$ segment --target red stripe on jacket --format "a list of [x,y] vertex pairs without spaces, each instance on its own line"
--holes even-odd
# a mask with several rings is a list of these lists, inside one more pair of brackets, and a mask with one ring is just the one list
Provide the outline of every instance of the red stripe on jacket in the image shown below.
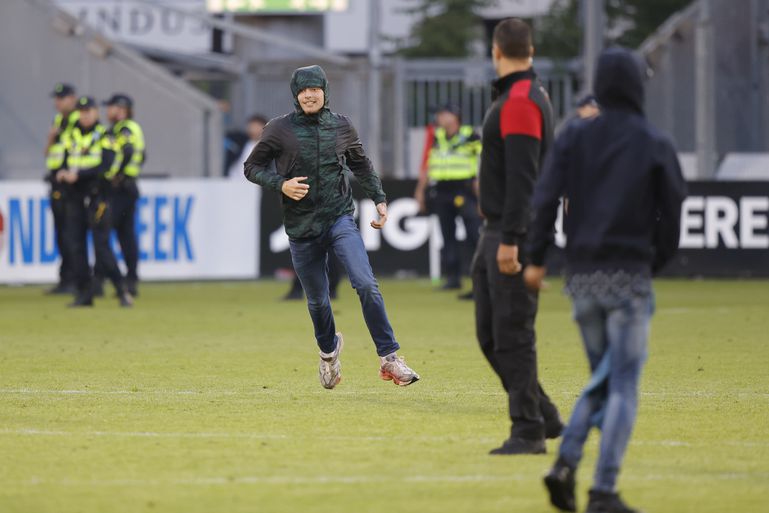
[[522,80],[513,84],[510,90],[509,95],[502,107],[500,115],[500,131],[503,139],[508,135],[525,135],[542,140],[542,116],[539,107],[529,97],[531,85],[531,80]]

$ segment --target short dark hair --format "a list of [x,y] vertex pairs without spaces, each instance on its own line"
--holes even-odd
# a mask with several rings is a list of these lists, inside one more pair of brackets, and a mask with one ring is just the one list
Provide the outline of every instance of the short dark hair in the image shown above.
[[265,125],[268,123],[268,119],[264,116],[260,114],[253,114],[248,118],[247,123],[251,123],[254,122],[259,123],[263,125]]
[[509,18],[499,22],[496,26],[493,32],[493,41],[505,57],[513,59],[525,59],[531,57],[532,37],[532,32],[530,27],[526,22],[519,18]]

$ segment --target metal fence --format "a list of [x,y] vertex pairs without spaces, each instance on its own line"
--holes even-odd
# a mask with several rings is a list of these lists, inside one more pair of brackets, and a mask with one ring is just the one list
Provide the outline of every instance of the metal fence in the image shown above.
[[[392,96],[394,109],[393,160],[392,175],[403,178],[415,176],[413,148],[420,146],[410,139],[422,137],[421,129],[431,122],[435,108],[443,104],[452,103],[458,105],[462,111],[464,123],[480,127],[492,100],[491,82],[496,76],[490,60],[454,59],[431,59],[407,60],[395,59],[392,64],[393,75]],[[574,97],[580,87],[578,62],[559,63],[545,59],[535,59],[534,68],[550,96],[556,121],[568,116],[573,109]]]
[[[413,127],[424,126],[432,120],[432,113],[436,106],[450,102],[460,106],[466,123],[479,126],[491,102],[491,81],[496,77],[492,64],[489,60],[475,60],[437,59],[421,60],[396,60],[394,65],[396,84],[396,98],[401,97],[407,126]],[[560,119],[573,109],[573,98],[578,89],[578,68],[576,62],[560,63],[538,58],[533,67],[550,95],[556,119]]]

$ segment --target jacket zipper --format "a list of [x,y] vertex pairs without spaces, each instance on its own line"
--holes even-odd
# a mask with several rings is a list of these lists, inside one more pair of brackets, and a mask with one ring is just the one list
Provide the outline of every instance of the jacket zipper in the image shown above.
[[[318,120],[318,125],[316,125],[316,147],[317,151],[316,158],[316,189],[320,187],[321,178],[320,175],[320,135],[319,126],[320,120]],[[317,201],[318,197],[316,193],[313,203],[317,205]]]

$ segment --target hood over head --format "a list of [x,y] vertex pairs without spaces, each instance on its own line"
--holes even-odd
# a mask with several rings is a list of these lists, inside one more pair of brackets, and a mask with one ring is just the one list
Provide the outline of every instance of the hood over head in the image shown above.
[[644,96],[644,67],[640,58],[633,51],[620,47],[615,47],[603,51],[598,60],[594,83],[595,94],[601,107],[611,109],[631,110],[643,114]]
[[324,107],[328,107],[329,100],[328,81],[324,70],[318,65],[303,67],[297,69],[293,72],[290,84],[292,94],[294,101],[294,105],[296,109],[302,111],[297,98],[299,93],[304,89],[311,87],[318,87],[322,89],[324,93]]

